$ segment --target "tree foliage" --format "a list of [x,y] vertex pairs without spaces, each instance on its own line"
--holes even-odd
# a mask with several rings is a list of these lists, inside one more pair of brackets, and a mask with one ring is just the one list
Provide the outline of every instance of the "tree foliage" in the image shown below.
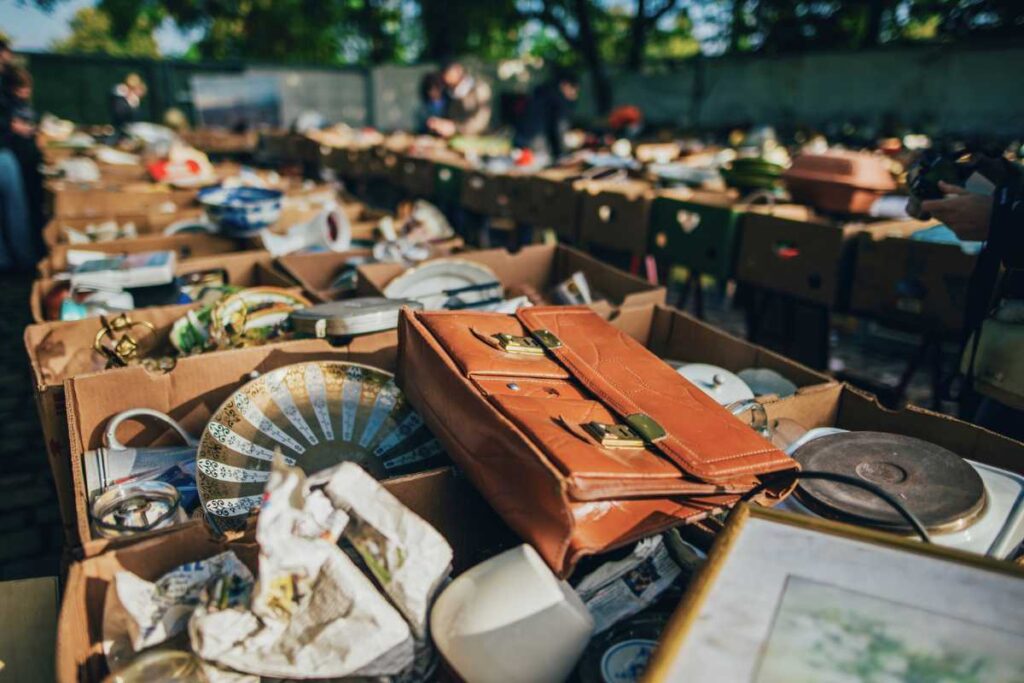
[[70,33],[67,38],[55,41],[51,47],[55,52],[70,53],[99,53],[113,56],[144,57],[154,58],[161,56],[154,34],[156,26],[148,16],[140,15],[122,32],[115,32],[111,16],[100,7],[84,7],[77,11],[69,23]]
[[[699,51],[786,53],[827,48],[856,48],[907,40],[988,40],[994,38],[1024,38],[1024,2],[1018,0],[486,0],[178,0],[99,0],[98,7],[81,10],[73,21],[73,35],[59,45],[62,50],[106,51],[115,54],[154,54],[153,30],[165,19],[202,34],[190,54],[207,59],[242,58],[294,63],[369,64],[443,59],[455,55],[473,55],[488,61],[531,55],[600,70],[616,67],[637,71],[656,61],[682,59]],[[21,0],[48,9],[65,0]],[[701,26],[701,44],[692,35],[697,23]]]

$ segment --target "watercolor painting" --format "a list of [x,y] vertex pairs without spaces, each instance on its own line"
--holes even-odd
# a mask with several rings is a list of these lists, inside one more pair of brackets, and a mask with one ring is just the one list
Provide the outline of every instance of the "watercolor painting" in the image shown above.
[[1024,634],[1004,631],[943,614],[939,604],[931,611],[797,576],[789,575],[751,683],[1024,683]]

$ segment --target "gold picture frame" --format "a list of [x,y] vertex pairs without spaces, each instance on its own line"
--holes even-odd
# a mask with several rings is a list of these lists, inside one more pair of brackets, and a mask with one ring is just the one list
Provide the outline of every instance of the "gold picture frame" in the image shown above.
[[[898,592],[900,577],[906,582],[919,582],[917,574],[892,565],[926,563],[927,585],[913,590],[937,592],[945,574],[952,576],[983,570],[971,584],[980,602],[983,581],[1013,587],[1012,595],[1007,597],[1019,609],[1024,602],[1024,569],[1014,564],[838,522],[743,504],[736,507],[716,540],[705,565],[696,576],[667,626],[645,673],[645,683],[691,680],[696,667],[707,681],[708,668],[714,668],[715,650],[701,643],[727,643],[732,639],[740,639],[730,657],[747,657],[746,662],[723,662],[723,668],[733,670],[729,677],[713,676],[710,680],[769,682],[796,678],[765,675],[772,668],[771,649],[790,587],[822,582],[822,572],[836,572],[820,584],[834,595],[851,594],[856,601],[885,603],[894,596],[883,597],[882,583],[888,579],[893,585],[884,587],[890,593],[896,591],[900,598],[875,611],[896,622],[900,610],[928,612],[926,623],[963,621],[971,628],[1003,630],[1004,623],[982,625],[966,616],[964,607],[974,596],[961,595],[960,612],[933,615],[934,601],[915,604]],[[750,528],[763,522],[778,527],[780,535],[813,537],[822,550],[833,544],[835,556],[811,554],[813,561],[798,568],[798,574],[789,573],[783,565],[799,560],[787,556],[788,548],[780,547],[754,569],[747,567],[749,558],[737,557],[737,546],[752,545],[743,539]],[[1024,628],[1024,614],[1018,618],[1010,611],[1006,631],[1014,645],[1007,648],[1015,666],[1019,662],[1015,653],[1024,651]],[[879,559],[879,574],[890,573],[892,577],[864,577],[864,567],[869,565],[873,554]],[[853,566],[829,566],[843,560],[843,556],[858,557]],[[750,589],[749,605],[741,595],[723,595],[724,591],[740,592]],[[723,615],[720,610],[731,601],[733,613],[747,610],[745,614]],[[742,572],[751,573],[754,581],[736,582]],[[782,668],[794,667],[791,649]],[[687,648],[700,650],[700,656],[686,658]],[[842,579],[844,568],[861,574]],[[723,572],[729,570],[730,578],[723,583]],[[716,638],[704,638],[709,633],[718,633]],[[928,563],[937,559],[949,565]],[[1002,594],[986,598],[999,601]],[[959,585],[955,583],[948,587],[954,592]],[[735,675],[741,668],[749,674]],[[918,623],[925,617],[914,615]]]

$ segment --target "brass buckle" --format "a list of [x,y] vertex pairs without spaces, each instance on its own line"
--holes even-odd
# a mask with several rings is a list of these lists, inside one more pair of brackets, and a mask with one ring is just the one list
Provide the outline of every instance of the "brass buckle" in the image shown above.
[[644,447],[644,441],[629,425],[617,424],[611,424],[596,422],[583,423],[582,427],[604,447],[608,448],[637,449]]
[[546,349],[555,349],[559,348],[563,345],[556,335],[545,329],[540,329],[532,331],[532,336],[543,345]]
[[525,355],[540,356],[544,356],[544,349],[537,340],[531,337],[520,336],[503,333],[499,333],[494,335],[501,349],[509,353]]
[[625,416],[625,422],[642,438],[649,443],[654,443],[666,437],[667,433],[659,423],[649,416],[643,413],[636,413]]
[[[101,327],[94,339],[93,347],[95,351],[107,358],[107,368],[126,366],[140,361],[139,351],[141,344],[130,332],[133,328],[142,327],[151,335],[155,332],[154,326],[146,321],[133,321],[125,312],[110,320],[101,315]],[[103,342],[109,338],[109,346]]]

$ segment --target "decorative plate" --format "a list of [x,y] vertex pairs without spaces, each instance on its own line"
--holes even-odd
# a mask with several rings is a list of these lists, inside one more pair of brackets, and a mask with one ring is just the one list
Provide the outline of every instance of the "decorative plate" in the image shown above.
[[241,529],[249,512],[259,507],[275,450],[279,450],[287,463],[300,466],[309,475],[345,461],[356,462],[379,480],[425,469],[441,461],[444,451],[409,404],[389,372],[361,364],[331,361],[302,363],[276,369],[244,385],[219,407],[202,434],[197,455],[197,482],[201,503],[212,526],[218,530]]
[[490,268],[470,261],[458,259],[437,259],[409,269],[388,284],[383,293],[389,299],[412,299],[421,302],[426,310],[457,309],[471,308],[479,310],[489,304],[499,303],[503,297],[503,288],[497,276]]

